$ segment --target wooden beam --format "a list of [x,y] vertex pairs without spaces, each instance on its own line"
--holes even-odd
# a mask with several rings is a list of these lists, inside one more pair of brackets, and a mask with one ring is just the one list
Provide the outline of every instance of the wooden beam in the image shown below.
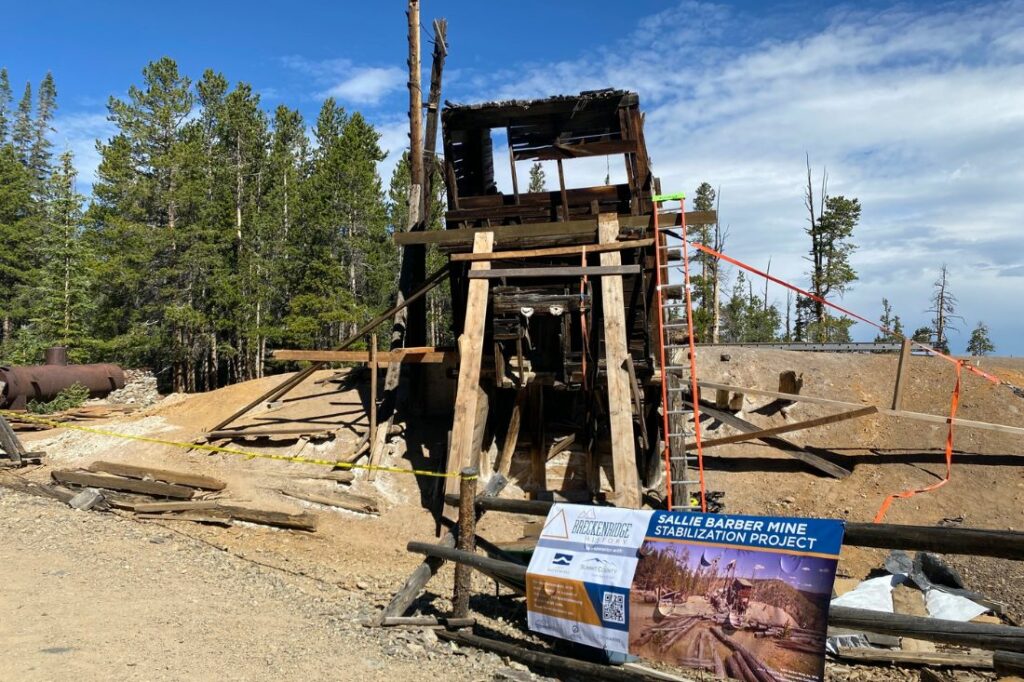
[[[633,427],[629,371],[624,366],[629,355],[626,333],[624,293],[621,276],[614,275],[601,278],[605,355],[608,392],[608,415],[611,435],[614,484],[614,497],[617,507],[639,508],[641,499],[636,460],[636,451]],[[612,213],[601,213],[598,219],[599,243],[610,243],[616,241],[619,233],[619,223],[617,215]],[[622,267],[620,254],[617,250],[600,253],[601,268],[616,269]]]
[[522,385],[517,392],[505,438],[496,468],[498,472],[507,477],[511,467],[512,460],[518,441],[522,418],[522,410],[529,390]]
[[[460,362],[450,449],[448,455],[447,472],[453,475],[446,479],[445,493],[455,493],[458,489],[458,479],[455,475],[462,469],[474,464],[478,454],[470,451],[474,441],[481,388],[479,384],[488,302],[489,282],[485,278],[469,281],[463,332],[459,338],[460,348]],[[491,231],[477,231],[474,240],[474,252],[485,252],[493,249],[494,237]],[[491,267],[488,260],[471,264],[471,272],[487,270]]]
[[[280,361],[308,361],[324,363],[335,362],[347,362],[372,363],[370,350],[362,351],[348,351],[281,349],[272,351],[270,359]],[[437,349],[432,347],[399,349],[391,352],[376,352],[376,364],[385,366],[391,363],[420,364],[440,364],[454,359],[456,354],[453,350]]]
[[226,488],[226,483],[213,477],[135,465],[102,461],[95,461],[88,466],[88,471],[105,473],[130,478],[144,480],[151,480],[207,490],[218,491]]
[[474,253],[455,253],[450,255],[450,260],[454,262],[470,262],[482,260],[528,259],[533,258],[565,256],[579,255],[583,253],[600,253],[608,251],[648,248],[654,243],[652,238],[618,241],[606,244],[589,244],[521,250],[497,251],[498,252],[480,254]]
[[516,160],[550,160],[599,156],[607,156],[616,154],[637,153],[637,143],[633,140],[602,140],[587,143],[573,144],[558,144],[515,151],[514,156]]
[[[796,402],[806,402],[840,407],[855,408],[865,407],[863,404],[796,394],[784,393],[755,388],[734,386],[712,382],[698,381],[699,386],[703,388],[731,391],[784,399]],[[1017,435],[1024,435],[1024,428],[1000,424],[970,420],[957,417],[954,421],[957,428],[972,428],[995,431]],[[946,417],[922,413],[888,409],[879,407],[878,414],[888,416],[938,424],[948,424],[950,420]]]
[[893,398],[891,408],[894,410],[902,410],[903,390],[912,347],[912,341],[905,338],[902,343],[899,356],[895,380]]
[[[583,241],[592,240],[597,231],[597,223],[594,218],[577,220],[488,227],[487,230],[494,232],[496,244],[514,244],[517,240],[541,237],[575,237]],[[426,244],[460,245],[468,247],[473,243],[474,235],[483,228],[465,228],[444,230],[412,232],[397,232],[392,236],[397,245]],[[620,216],[620,228],[649,228],[651,221],[650,215]],[[686,212],[686,224],[714,224],[716,212],[712,211]],[[663,215],[659,218],[661,227],[668,227],[680,224],[679,213]]]
[[52,478],[59,483],[83,487],[89,487],[181,499],[188,499],[192,497],[195,491],[191,488],[183,486],[153,481],[138,480],[91,473],[80,471],[55,470],[51,472]]
[[[803,447],[777,436],[765,436],[758,439],[803,462],[831,476],[841,479],[849,476],[852,472],[808,451]],[[746,433],[753,434],[761,430],[759,427],[728,412],[711,407],[702,402],[701,412],[715,418],[723,423]]]
[[[702,441],[702,447],[708,447],[741,442],[815,427],[876,414],[879,410],[874,406],[869,406],[850,411],[803,421],[735,435],[712,439]],[[696,443],[690,443],[686,445],[686,449],[696,449]]]
[[832,626],[957,645],[975,647],[989,650],[1024,651],[1024,628],[993,624],[964,622],[867,610],[854,608],[834,606],[829,610],[829,622]]
[[408,551],[469,566],[510,579],[517,582],[525,582],[527,566],[494,559],[473,553],[430,543],[412,541],[407,544]]
[[214,514],[223,514],[233,519],[247,522],[308,531],[312,532],[316,530],[317,522],[315,515],[304,513],[295,514],[247,507],[236,505],[221,504],[215,509],[210,511]]
[[185,500],[181,501],[157,502],[149,502],[133,503],[131,506],[133,511],[137,513],[153,513],[180,512],[202,510],[207,510],[217,508],[220,503],[216,500]]
[[903,666],[958,667],[982,669],[992,669],[994,656],[990,653],[961,653],[890,650],[866,647],[838,647],[838,657],[848,661]]
[[[635,275],[641,273],[641,266],[637,264],[630,265],[573,267],[564,267],[560,266],[544,267],[509,268],[480,271],[471,271],[468,276],[470,280],[484,279],[519,278],[557,278],[568,277],[573,278],[586,277],[618,277],[621,285],[621,275]],[[616,260],[620,260],[618,252],[614,252]],[[606,252],[602,257],[611,252]]]
[[1005,651],[995,651],[993,658],[994,668],[999,679],[1005,677],[1009,680],[1013,676],[1019,677],[1024,676],[1024,655]]

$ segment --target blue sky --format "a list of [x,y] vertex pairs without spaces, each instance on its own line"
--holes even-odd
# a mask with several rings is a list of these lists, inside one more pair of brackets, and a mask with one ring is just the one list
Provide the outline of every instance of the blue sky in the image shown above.
[[[635,0],[631,3],[523,1],[504,3],[423,0],[424,27],[437,15],[449,19],[450,49],[444,97],[456,101],[539,96],[612,86],[638,90],[647,115],[646,134],[655,169],[665,188],[691,190],[703,179],[722,189],[722,221],[729,226],[728,253],[763,267],[771,256],[773,274],[804,281],[806,243],[802,190],[805,152],[810,154],[816,175],[827,166],[831,193],[858,197],[864,206],[854,263],[861,277],[845,298],[846,306],[875,318],[886,295],[910,330],[927,322],[928,296],[940,265],[947,262],[964,321],[950,344],[959,353],[976,321],[986,321],[1000,354],[1024,354],[1024,318],[1020,301],[1024,273],[1024,2],[958,3],[675,3]],[[207,67],[254,85],[268,110],[280,103],[299,108],[311,122],[325,95],[334,94],[347,108],[361,110],[382,132],[382,145],[392,152],[381,171],[385,178],[406,141],[405,38],[404,1],[374,3],[299,3],[264,7],[257,3],[177,2],[173,6],[118,2],[11,3],[6,9],[0,64],[8,67],[15,90],[53,70],[59,93],[57,143],[76,152],[86,192],[97,161],[93,141],[111,134],[104,107],[109,95],[123,95],[146,62],[168,54],[194,79]],[[598,184],[608,171],[602,162],[575,162],[566,168],[570,185]],[[871,339],[873,331],[854,328],[856,338]],[[784,306],[786,293],[775,290],[771,299]]]

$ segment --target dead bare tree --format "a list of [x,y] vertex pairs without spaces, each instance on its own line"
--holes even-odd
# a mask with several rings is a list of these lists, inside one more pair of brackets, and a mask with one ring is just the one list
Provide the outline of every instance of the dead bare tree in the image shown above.
[[932,331],[934,339],[934,347],[938,350],[945,353],[949,353],[948,334],[950,330],[957,331],[958,327],[953,324],[954,320],[964,321],[962,317],[955,314],[958,301],[949,289],[948,267],[945,263],[941,266],[939,278],[935,281],[932,299],[932,307],[925,311],[933,314]]

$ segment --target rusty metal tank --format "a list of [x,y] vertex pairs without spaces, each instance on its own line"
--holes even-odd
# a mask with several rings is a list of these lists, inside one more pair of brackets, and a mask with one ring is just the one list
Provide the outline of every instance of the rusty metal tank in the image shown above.
[[102,397],[124,386],[125,379],[123,370],[118,365],[108,364],[67,365],[66,348],[57,347],[46,350],[46,364],[31,366],[0,366],[0,407],[12,409],[23,409],[29,400],[45,402],[53,399],[60,391],[77,383],[89,389],[90,397]]

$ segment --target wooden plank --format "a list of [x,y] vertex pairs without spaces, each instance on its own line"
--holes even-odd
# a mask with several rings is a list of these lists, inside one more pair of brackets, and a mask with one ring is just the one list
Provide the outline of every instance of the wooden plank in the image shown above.
[[279,492],[283,495],[308,502],[334,507],[360,513],[379,515],[379,507],[376,500],[365,496],[340,491],[327,493],[322,493],[293,489],[280,489]]
[[[641,273],[641,266],[637,264],[629,265],[574,267],[553,266],[546,267],[507,268],[482,271],[471,271],[468,276],[470,280],[484,279],[515,278],[560,278],[564,277],[577,278],[585,276],[590,277],[607,277],[627,275],[635,275]],[[619,261],[617,252],[607,252],[601,256],[613,253]]]
[[[850,411],[803,421],[735,435],[712,439],[702,441],[702,447],[707,447],[735,443],[802,430],[819,426],[876,414],[879,410],[874,406],[869,406]],[[696,449],[696,443],[690,443],[686,445],[686,449]]]
[[[804,402],[841,407],[856,408],[863,407],[863,404],[809,396],[802,394],[798,395],[755,388],[734,386],[712,382],[698,381],[699,386],[703,388],[725,390],[769,397],[780,398],[797,402]],[[974,428],[1018,435],[1024,435],[1024,428],[1000,424],[970,420],[957,417],[954,421],[957,428]],[[949,424],[949,418],[941,416],[922,413],[888,409],[879,407],[878,414],[894,417],[939,424]]]
[[[291,349],[278,349],[270,352],[270,359],[280,361],[342,362],[353,362],[368,363],[372,362],[370,350],[362,351],[305,350]],[[376,361],[378,365],[386,365],[394,362],[398,363],[437,364],[454,359],[455,355],[454,351],[450,349],[439,349],[431,348],[410,348],[387,352],[376,352]]]
[[901,345],[896,374],[893,397],[891,408],[894,410],[902,410],[903,390],[910,357],[912,348],[912,341],[905,338]]
[[650,247],[654,243],[652,238],[618,241],[606,244],[586,244],[557,247],[518,250],[498,251],[491,253],[455,253],[450,255],[450,260],[454,262],[472,262],[482,260],[526,259],[533,258],[562,256],[579,255],[584,252],[588,254],[619,250],[624,250]]
[[314,515],[306,513],[294,514],[276,511],[253,508],[236,505],[221,504],[213,511],[224,514],[233,519],[252,523],[277,526],[287,528],[311,531],[316,531],[317,521]]
[[214,509],[218,507],[219,502],[215,500],[188,500],[184,501],[154,502],[133,503],[132,510],[137,513],[150,513],[179,512]]
[[[629,372],[624,366],[629,355],[626,333],[625,312],[622,278],[618,276],[602,277],[601,283],[605,354],[608,395],[608,417],[610,426],[613,462],[614,494],[616,506],[628,508],[640,508],[640,490],[636,460]],[[598,217],[599,243],[610,243],[618,239],[619,222],[616,214],[602,213]],[[621,265],[620,253],[616,250],[600,254],[601,266],[615,268]]]
[[537,147],[515,151],[514,156],[516,160],[550,160],[599,156],[605,156],[617,154],[633,153],[637,152],[637,142],[632,140],[600,140],[576,144],[554,144],[549,146]]
[[226,486],[225,482],[212,477],[184,472],[180,472],[130,464],[101,461],[95,461],[87,467],[89,471],[104,473],[136,479],[145,480],[152,480],[206,490],[216,491],[223,490]]
[[[480,393],[480,379],[489,287],[489,280],[479,279],[469,281],[463,330],[459,340],[461,353],[450,449],[448,454],[447,471],[451,476],[446,479],[445,493],[455,493],[458,489],[458,479],[454,474],[474,463],[477,454],[470,451],[474,438]],[[493,249],[494,235],[489,231],[476,231],[474,242],[474,252],[487,252]],[[487,270],[491,267],[487,260],[471,264],[471,272]]]
[[138,493],[147,495],[185,499],[191,498],[195,492],[192,488],[172,484],[124,478],[97,474],[80,471],[54,470],[50,473],[54,480],[62,484]]
[[993,655],[989,653],[963,653],[890,650],[866,647],[838,647],[838,658],[856,662],[879,663],[904,666],[959,667],[967,668],[988,669],[993,668]]
[[[487,230],[493,232],[496,244],[513,244],[518,240],[541,237],[565,237],[574,236],[581,239],[593,238],[597,230],[597,223],[594,218],[577,220],[488,227]],[[398,232],[393,235],[394,242],[399,245],[426,244],[462,245],[467,247],[473,243],[474,235],[484,228],[465,228],[444,230],[412,232]],[[620,217],[620,228],[650,228],[650,215],[645,215]],[[686,224],[715,224],[715,211],[686,212]],[[659,218],[661,227],[668,227],[681,224],[678,213],[665,215]]]
[[[803,462],[831,476],[841,479],[851,475],[850,471],[814,454],[807,451],[801,446],[777,436],[765,436],[758,439]],[[754,433],[762,429],[730,413],[702,404],[701,411],[727,425],[747,433]]]

